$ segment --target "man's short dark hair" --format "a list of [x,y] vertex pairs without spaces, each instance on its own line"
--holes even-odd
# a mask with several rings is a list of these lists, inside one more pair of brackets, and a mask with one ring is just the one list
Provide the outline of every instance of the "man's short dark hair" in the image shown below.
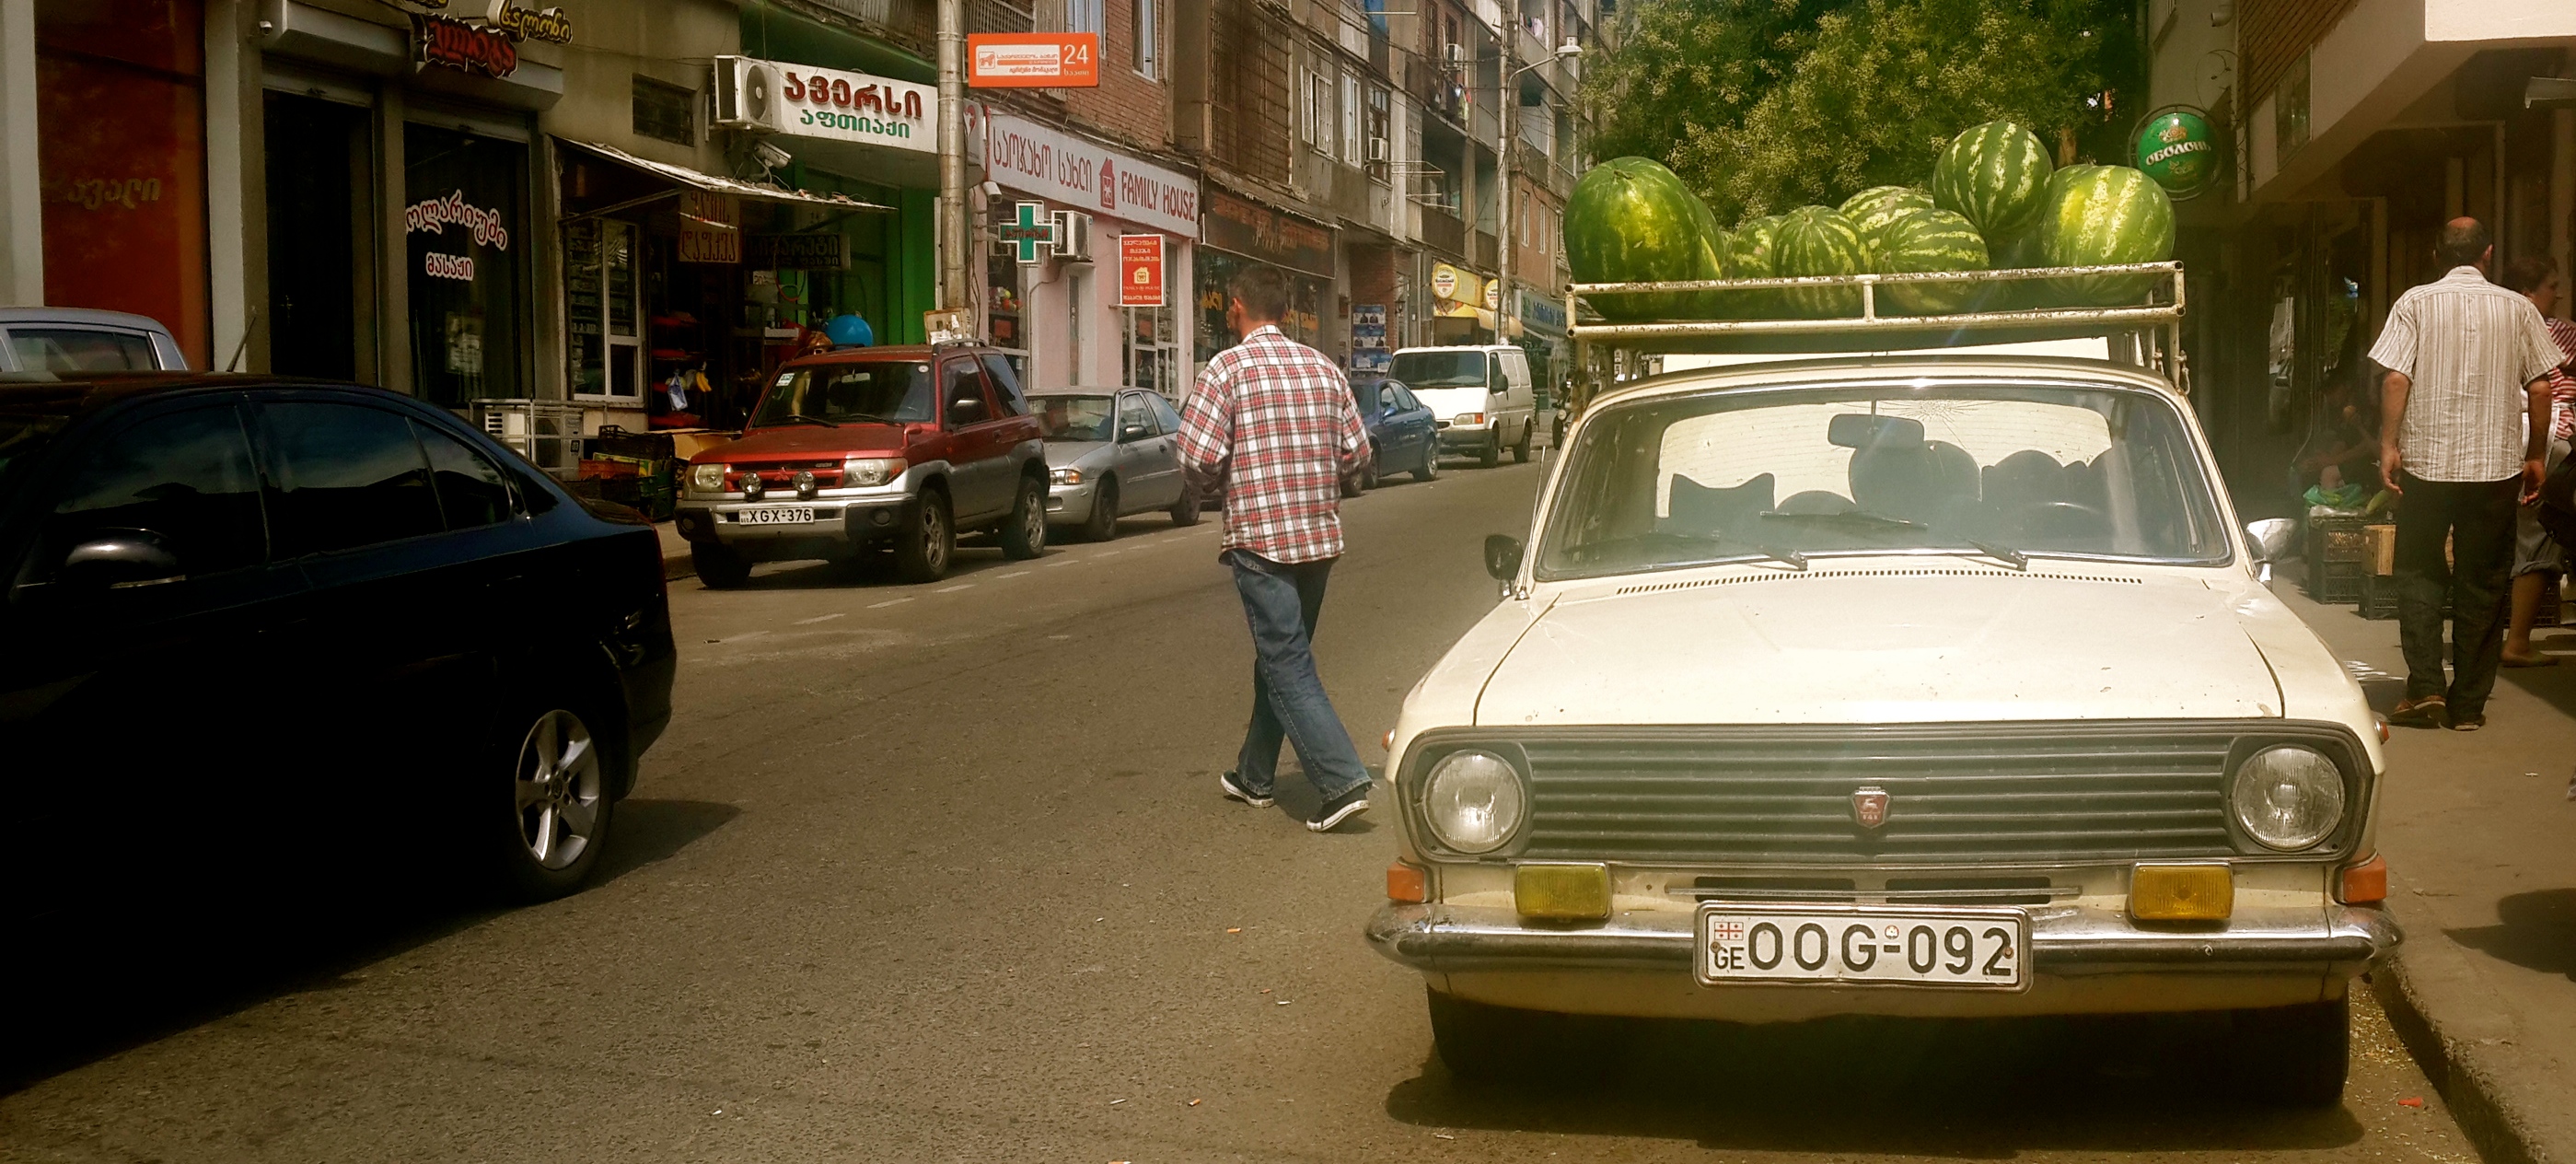
[[1278,269],[1266,264],[1250,264],[1239,270],[1228,283],[1228,295],[1241,303],[1247,317],[1260,322],[1277,322],[1285,317],[1288,305],[1288,287],[1286,278]]
[[2437,236],[2435,248],[2437,256],[2446,267],[2475,265],[2485,257],[2491,246],[2490,236],[2484,224],[2474,219],[2463,217],[2446,223]]
[[2508,289],[2520,293],[2528,293],[2546,284],[2558,274],[2556,264],[2549,258],[2533,255],[2528,255],[2512,261],[2505,269],[2503,282]]

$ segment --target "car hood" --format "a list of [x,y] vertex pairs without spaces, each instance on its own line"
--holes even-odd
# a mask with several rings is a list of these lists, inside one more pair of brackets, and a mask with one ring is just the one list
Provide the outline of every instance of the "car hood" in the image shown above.
[[1114,447],[1111,442],[1091,441],[1049,441],[1044,444],[1045,462],[1051,468],[1063,468],[1077,465]]
[[1414,396],[1432,411],[1437,420],[1447,421],[1460,412],[1485,411],[1488,400],[1488,389],[1480,385],[1448,388],[1414,388]]
[[1685,581],[1635,580],[1563,598],[1536,620],[1494,669],[1476,705],[1479,724],[1753,724],[2276,717],[2284,713],[2279,685],[2225,597],[2196,580],[2034,566],[2029,574],[1946,565],[1870,567],[1820,564],[1809,573],[1731,573]]
[[789,425],[751,430],[737,440],[702,453],[694,460],[735,462],[771,459],[822,459],[841,456],[900,455],[906,445],[904,425],[874,422],[855,422],[827,428],[819,425]]

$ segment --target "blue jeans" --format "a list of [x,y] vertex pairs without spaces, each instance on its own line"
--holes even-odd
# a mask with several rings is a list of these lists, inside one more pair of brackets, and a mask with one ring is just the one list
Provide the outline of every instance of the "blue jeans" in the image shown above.
[[1232,570],[1246,612],[1255,651],[1253,711],[1236,771],[1240,788],[1259,797],[1272,794],[1282,735],[1292,746],[1309,780],[1326,802],[1367,785],[1370,779],[1320,682],[1310,645],[1333,560],[1284,565],[1242,550],[1228,550],[1222,557]]

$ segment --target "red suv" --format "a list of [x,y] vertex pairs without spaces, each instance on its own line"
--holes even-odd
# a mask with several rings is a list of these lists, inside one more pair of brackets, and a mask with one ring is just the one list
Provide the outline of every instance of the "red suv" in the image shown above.
[[755,562],[809,559],[849,560],[890,548],[900,576],[911,582],[934,581],[946,575],[958,531],[994,530],[1010,558],[1034,558],[1045,548],[1047,480],[1041,433],[1010,364],[1000,352],[972,345],[852,348],[802,357],[783,365],[755,408],[742,439],[703,452],[690,462],[676,516],[678,531],[690,542],[698,575],[711,588],[739,586]]

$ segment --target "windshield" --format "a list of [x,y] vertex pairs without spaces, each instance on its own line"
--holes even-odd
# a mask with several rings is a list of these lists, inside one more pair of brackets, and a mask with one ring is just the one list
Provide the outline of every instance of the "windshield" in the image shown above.
[[1584,427],[1554,502],[1535,567],[1540,578],[1587,577],[1739,559],[1771,559],[1802,567],[1807,554],[1950,550],[2018,564],[2028,554],[2208,563],[2229,555],[2212,493],[2172,402],[2143,389],[1956,382],[1931,386],[1831,387],[1797,391],[1733,390],[1613,406]]
[[1396,355],[1388,372],[1389,378],[1399,380],[1418,390],[1461,387],[1481,387],[1488,383],[1487,352],[1469,350],[1465,351],[1423,351],[1403,352]]
[[814,422],[838,424],[856,421],[927,422],[934,420],[931,372],[927,363],[882,362],[826,365],[783,370],[757,408],[749,424],[754,428]]
[[1038,419],[1043,439],[1052,442],[1104,442],[1113,439],[1114,401],[1112,395],[1048,395],[1035,398]]

